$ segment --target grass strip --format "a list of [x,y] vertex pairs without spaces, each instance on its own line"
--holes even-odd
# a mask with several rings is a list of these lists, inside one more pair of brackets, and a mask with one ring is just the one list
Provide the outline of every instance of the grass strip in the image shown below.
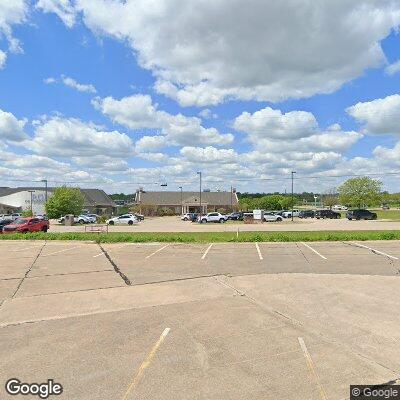
[[180,243],[255,242],[282,242],[315,241],[351,241],[355,240],[359,241],[372,240],[400,240],[400,231],[294,231],[289,231],[285,232],[240,232],[238,238],[235,232],[166,232],[136,233],[114,232],[106,234],[89,233],[79,232],[48,233],[6,234],[0,235],[0,240],[42,240],[83,241],[94,241],[100,243],[134,243],[157,242]]

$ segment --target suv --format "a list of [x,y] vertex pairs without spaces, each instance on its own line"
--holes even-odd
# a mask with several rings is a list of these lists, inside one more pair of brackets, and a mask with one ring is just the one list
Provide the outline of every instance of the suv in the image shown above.
[[225,215],[221,214],[217,212],[212,212],[214,213],[209,213],[205,215],[203,215],[199,217],[199,221],[200,223],[215,222],[223,223],[227,221],[228,217]]
[[359,220],[363,219],[366,220],[376,220],[377,218],[377,214],[368,210],[359,209],[357,210],[352,210],[347,212],[346,216],[348,220],[354,220],[352,219]]
[[243,220],[243,212],[232,212],[232,213],[228,215],[228,219],[233,220]]
[[189,221],[189,220],[191,221],[194,215],[197,215],[193,213],[185,213],[187,214],[184,214],[181,216],[181,220],[185,221]]
[[333,219],[337,219],[341,218],[341,214],[337,212],[330,210],[318,210],[316,211],[315,212],[315,218],[320,219],[320,218],[324,219],[326,218]]
[[3,233],[19,233],[38,232],[42,231],[43,232],[47,232],[49,228],[49,221],[44,219],[35,218],[29,217],[31,218],[18,218],[10,224],[3,227]]
[[299,214],[299,218],[303,218],[305,219],[310,218],[314,218],[315,216],[315,212],[312,210],[301,210]]

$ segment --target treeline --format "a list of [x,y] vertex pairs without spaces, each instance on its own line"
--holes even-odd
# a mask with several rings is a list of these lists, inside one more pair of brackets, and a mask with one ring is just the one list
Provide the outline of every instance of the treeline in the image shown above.
[[294,197],[292,203],[292,197],[278,194],[273,195],[266,195],[258,197],[250,197],[238,196],[239,200],[240,208],[245,211],[250,210],[258,209],[271,210],[278,210],[291,209],[292,205],[296,204],[296,200]]

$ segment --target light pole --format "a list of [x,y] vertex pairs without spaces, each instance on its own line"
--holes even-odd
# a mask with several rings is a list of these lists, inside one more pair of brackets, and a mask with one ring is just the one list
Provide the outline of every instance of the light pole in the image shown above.
[[181,214],[183,214],[183,191],[182,193],[183,189],[181,185],[179,188],[181,193]]
[[201,196],[202,190],[202,172],[197,172],[197,173],[199,176],[199,195],[200,211],[200,218],[202,215],[202,200]]
[[291,220],[293,221],[294,218],[293,214],[294,210],[294,174],[297,172],[293,171],[291,173],[291,192],[292,190],[291,199],[292,207]]
[[30,194],[30,206],[31,216],[33,216],[33,193],[35,193],[35,190],[28,190],[28,191]]
[[317,207],[317,200],[318,196],[316,195],[314,195],[314,200],[315,210]]

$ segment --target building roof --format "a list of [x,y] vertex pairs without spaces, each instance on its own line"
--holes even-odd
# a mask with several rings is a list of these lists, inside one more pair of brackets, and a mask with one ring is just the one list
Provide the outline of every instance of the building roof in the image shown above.
[[[158,192],[138,192],[136,198],[136,203],[165,206],[181,205],[181,192],[163,191]],[[239,204],[236,193],[226,192],[202,192],[201,196],[202,198],[202,202],[206,203],[211,206],[220,206],[235,205]],[[195,192],[182,192],[182,197],[183,203],[190,202],[195,198],[199,199],[199,191]]]
[[[105,206],[116,207],[116,205],[112,199],[101,189],[80,189],[80,190],[84,197],[85,201],[84,206]],[[4,187],[0,187],[0,198],[6,196],[16,193],[30,190],[45,191],[44,185],[40,187],[20,187],[14,188]],[[48,192],[54,192],[55,187],[48,187]]]

